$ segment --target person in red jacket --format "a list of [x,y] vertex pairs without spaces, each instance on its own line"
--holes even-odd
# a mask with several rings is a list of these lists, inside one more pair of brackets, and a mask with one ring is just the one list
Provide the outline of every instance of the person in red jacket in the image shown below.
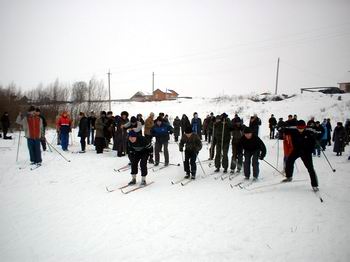
[[59,119],[58,118],[57,125],[57,130],[59,130],[61,143],[62,149],[64,151],[68,151],[69,137],[69,133],[71,132],[71,128],[72,122],[68,115],[69,114],[65,111],[64,111]]
[[35,164],[39,166],[41,165],[42,161],[40,145],[41,140],[43,133],[43,124],[42,119],[35,113],[35,109],[32,105],[28,110],[26,115],[19,114],[16,120],[16,123],[22,126],[24,130],[27,141],[28,150],[29,150],[31,164]]

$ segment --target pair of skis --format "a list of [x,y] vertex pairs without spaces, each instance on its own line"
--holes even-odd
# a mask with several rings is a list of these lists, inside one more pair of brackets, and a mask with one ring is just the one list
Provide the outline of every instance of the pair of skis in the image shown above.
[[148,186],[154,183],[154,181],[151,181],[144,185],[138,184],[140,185],[129,185],[129,184],[122,186],[121,187],[112,189],[107,187],[106,185],[106,188],[107,192],[113,192],[119,190],[124,194],[128,194],[135,191],[139,190]]
[[185,186],[194,181],[196,179],[186,178],[182,178],[180,179],[175,181],[171,181],[172,186],[173,185],[178,184],[182,184],[180,185]]

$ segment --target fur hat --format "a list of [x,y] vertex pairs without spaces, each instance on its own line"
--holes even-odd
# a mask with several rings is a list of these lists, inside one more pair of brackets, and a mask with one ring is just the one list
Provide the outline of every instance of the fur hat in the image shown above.
[[189,126],[187,126],[184,131],[184,133],[188,134],[192,133],[192,128]]
[[137,133],[133,130],[130,130],[128,134],[130,138],[131,137],[137,137]]
[[245,134],[253,133],[251,128],[247,127],[246,127],[243,132]]

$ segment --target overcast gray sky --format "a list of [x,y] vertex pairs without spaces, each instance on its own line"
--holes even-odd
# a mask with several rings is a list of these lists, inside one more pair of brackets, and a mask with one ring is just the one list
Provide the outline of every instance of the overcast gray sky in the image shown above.
[[40,83],[46,85],[58,78],[62,82],[87,81],[93,76],[104,81],[107,87],[107,71],[111,70],[112,98],[129,97],[138,90],[150,92],[152,87],[152,72],[155,71],[155,88],[176,90],[182,96],[214,96],[224,94],[244,94],[252,92],[274,91],[277,57],[281,58],[279,89],[280,93],[297,93],[301,87],[320,86],[335,86],[339,82],[350,80],[350,0],[164,0],[95,0],[53,0],[0,0],[0,84],[5,86],[13,81],[24,90],[34,88]]

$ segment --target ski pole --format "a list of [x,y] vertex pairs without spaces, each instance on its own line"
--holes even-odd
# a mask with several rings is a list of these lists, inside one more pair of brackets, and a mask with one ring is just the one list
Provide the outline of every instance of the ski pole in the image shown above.
[[197,155],[197,159],[200,166],[204,175],[206,175],[206,173],[203,168],[200,160],[198,156],[198,153]]
[[276,168],[268,162],[267,161],[263,159],[262,161],[264,161],[266,163],[280,174],[283,176],[285,175]]
[[19,131],[18,146],[17,147],[16,162],[18,162],[19,150],[20,143],[21,133],[21,129],[20,127]]
[[68,162],[70,162],[72,161],[68,159],[55,148],[46,140],[47,143],[49,147],[52,147],[50,148],[55,150],[53,151],[56,151],[62,158]]
[[336,172],[336,169],[334,169],[328,159],[323,150],[321,150],[325,158],[333,172]]

